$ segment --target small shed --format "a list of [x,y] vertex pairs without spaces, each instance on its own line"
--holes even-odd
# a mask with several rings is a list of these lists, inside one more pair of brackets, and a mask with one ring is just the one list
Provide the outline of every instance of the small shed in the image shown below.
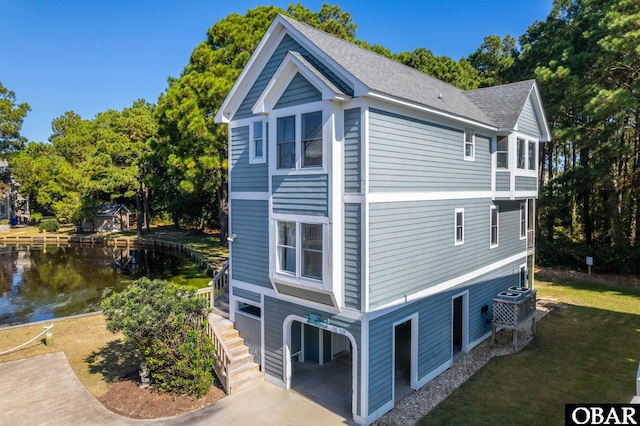
[[83,232],[111,232],[129,229],[130,211],[127,207],[122,204],[106,204],[98,207],[94,216],[90,219],[86,219],[82,221],[81,226]]

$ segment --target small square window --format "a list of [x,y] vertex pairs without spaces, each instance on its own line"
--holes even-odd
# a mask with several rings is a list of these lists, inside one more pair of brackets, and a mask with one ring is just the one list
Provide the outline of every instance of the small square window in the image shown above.
[[464,209],[455,209],[454,224],[454,245],[462,245],[464,242]]
[[498,246],[499,232],[498,223],[499,218],[498,215],[498,210],[497,206],[492,205],[490,208],[490,247],[492,248]]
[[473,131],[474,130],[466,129],[464,135],[464,156],[465,160],[474,160],[475,152],[475,135]]
[[508,168],[508,136],[502,136],[497,138],[497,168]]

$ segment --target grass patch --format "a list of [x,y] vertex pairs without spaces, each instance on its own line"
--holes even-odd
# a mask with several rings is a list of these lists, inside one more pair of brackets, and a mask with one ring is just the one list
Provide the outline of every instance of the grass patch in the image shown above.
[[433,410],[419,421],[419,425],[449,424],[482,425],[509,424],[544,425],[564,423],[564,403],[628,403],[635,394],[635,375],[640,357],[640,291],[613,288],[592,283],[557,279],[553,281],[537,281],[538,297],[550,297],[566,305],[553,311],[550,315],[538,324],[538,336],[527,347],[517,354],[493,359],[482,369]]
[[[120,334],[113,334],[106,329],[104,315],[91,315],[90,316],[54,321],[53,334],[54,344],[50,348],[44,344],[44,336],[24,347],[12,353],[0,356],[0,363],[38,356],[60,351],[64,352],[71,367],[80,381],[95,396],[100,396],[108,390],[110,384],[118,379],[137,374],[137,361],[132,350]],[[27,326],[0,329],[0,351],[8,350],[29,340],[43,331],[43,324],[35,324]]]

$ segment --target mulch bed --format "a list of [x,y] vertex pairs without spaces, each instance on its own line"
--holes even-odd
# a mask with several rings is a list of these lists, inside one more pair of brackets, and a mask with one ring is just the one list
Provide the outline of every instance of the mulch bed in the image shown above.
[[105,394],[97,398],[106,408],[118,414],[135,419],[151,419],[175,416],[199,409],[218,401],[225,396],[224,391],[217,387],[213,387],[204,397],[198,399],[185,395],[178,395],[159,392],[152,387],[146,388],[140,388],[138,382],[133,380],[124,380],[113,384]]

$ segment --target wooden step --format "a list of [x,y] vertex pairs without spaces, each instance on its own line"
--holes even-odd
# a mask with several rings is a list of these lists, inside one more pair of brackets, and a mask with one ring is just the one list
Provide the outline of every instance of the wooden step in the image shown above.
[[264,373],[257,371],[250,374],[237,381],[232,383],[231,389],[229,393],[236,393],[253,385],[259,382],[264,380]]

